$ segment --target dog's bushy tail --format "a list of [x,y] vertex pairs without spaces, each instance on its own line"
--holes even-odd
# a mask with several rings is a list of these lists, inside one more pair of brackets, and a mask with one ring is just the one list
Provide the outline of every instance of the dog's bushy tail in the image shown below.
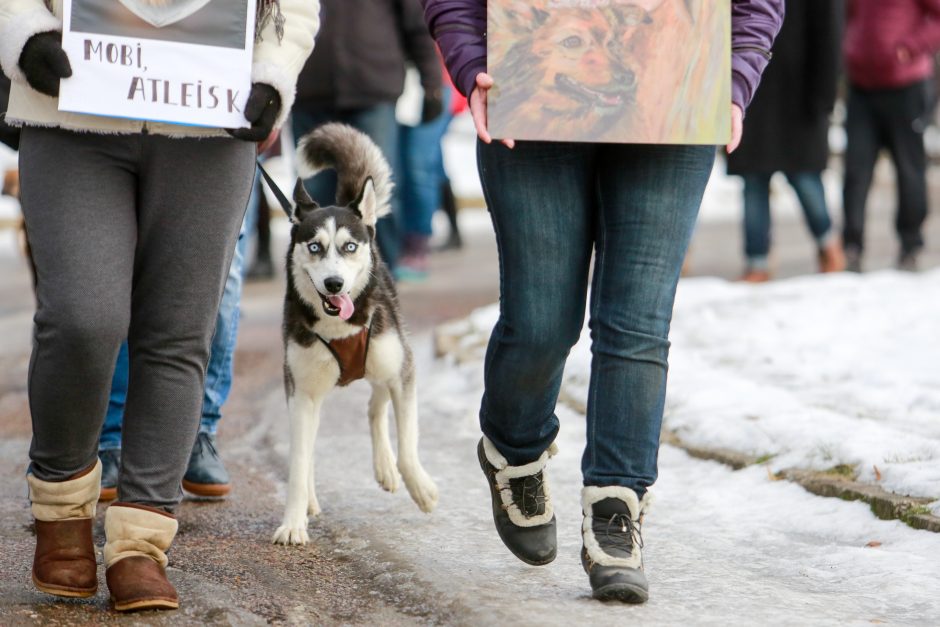
[[297,151],[298,172],[301,177],[306,178],[326,169],[335,169],[338,179],[336,204],[340,206],[349,205],[358,197],[368,177],[372,177],[377,199],[377,216],[381,217],[391,211],[390,200],[393,186],[390,166],[379,148],[367,135],[348,125],[339,123],[329,123],[315,129],[300,140]]

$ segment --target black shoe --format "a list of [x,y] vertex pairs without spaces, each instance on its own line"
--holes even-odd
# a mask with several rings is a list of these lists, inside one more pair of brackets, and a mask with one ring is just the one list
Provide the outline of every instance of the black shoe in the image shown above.
[[556,522],[543,470],[548,459],[555,451],[554,445],[537,460],[524,466],[512,467],[484,436],[478,444],[478,458],[490,488],[495,526],[502,541],[517,558],[530,565],[544,565],[554,560],[557,553]]
[[905,251],[900,254],[897,269],[906,272],[917,272],[919,268],[918,258],[922,249],[920,248],[917,248]]
[[120,465],[121,453],[121,448],[115,449],[107,449],[99,451],[98,456],[102,464],[100,501],[112,501],[116,499]]
[[221,497],[227,495],[230,490],[229,477],[215,446],[215,436],[207,433],[199,432],[182,483],[185,490],[198,496],[209,497]]
[[644,603],[649,599],[648,582],[643,570],[641,525],[643,515],[648,505],[648,495],[640,502],[631,489],[619,486],[597,487],[584,487],[582,499],[584,518],[582,529],[583,546],[581,557],[583,566],[589,578],[594,598],[604,601],[618,601],[626,603]]
[[846,272],[861,273],[862,271],[862,253],[859,248],[852,246],[847,246],[844,250],[846,261]]

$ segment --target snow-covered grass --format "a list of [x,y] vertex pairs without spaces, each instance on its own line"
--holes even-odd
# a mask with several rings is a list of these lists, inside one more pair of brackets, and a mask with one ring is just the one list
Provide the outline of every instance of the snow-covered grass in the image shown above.
[[[875,483],[894,493],[940,498],[940,371],[936,361],[940,351],[940,270],[919,274],[888,272],[863,275],[848,274],[806,277],[756,286],[706,278],[681,281],[672,327],[671,363],[665,427],[678,433],[683,441],[694,446],[726,448],[766,459],[771,471],[793,468],[827,470],[839,465],[852,466],[860,480]],[[585,402],[591,357],[587,328],[568,361],[562,393],[579,404]],[[459,334],[463,355],[478,355],[496,318],[496,306],[482,309],[450,328]],[[934,513],[940,512],[940,501],[933,506]]]

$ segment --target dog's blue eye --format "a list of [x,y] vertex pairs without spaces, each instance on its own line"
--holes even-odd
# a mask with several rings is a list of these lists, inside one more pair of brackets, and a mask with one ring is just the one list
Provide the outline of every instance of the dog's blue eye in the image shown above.
[[562,46],[566,48],[574,48],[582,46],[582,39],[578,36],[574,35],[566,38],[562,41]]
[[350,242],[344,245],[344,251],[348,253],[352,253],[356,251],[358,247],[357,243]]
[[311,243],[309,244],[308,245],[308,250],[312,253],[317,254],[321,252],[322,248],[320,244],[316,243]]

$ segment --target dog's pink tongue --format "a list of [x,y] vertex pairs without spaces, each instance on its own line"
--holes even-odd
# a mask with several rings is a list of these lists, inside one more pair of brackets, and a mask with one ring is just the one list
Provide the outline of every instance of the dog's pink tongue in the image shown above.
[[330,296],[329,300],[332,305],[340,310],[339,317],[343,320],[348,320],[353,315],[355,308],[352,299],[347,295],[338,295],[334,296]]

